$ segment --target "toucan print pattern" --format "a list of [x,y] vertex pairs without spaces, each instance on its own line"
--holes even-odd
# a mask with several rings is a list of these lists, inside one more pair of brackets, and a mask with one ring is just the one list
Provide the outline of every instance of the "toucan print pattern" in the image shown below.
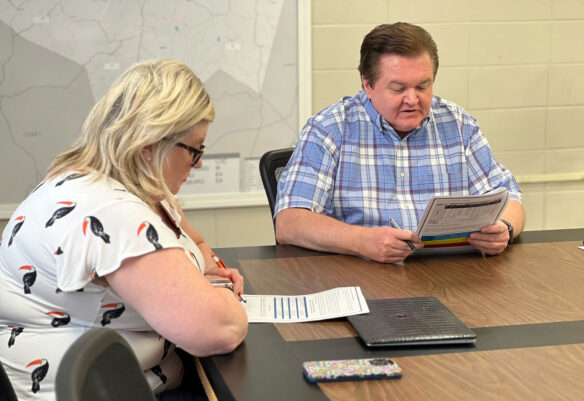
[[[145,203],[129,192],[119,183],[110,179],[95,179],[91,173],[75,170],[49,181],[42,182],[17,209],[7,224],[0,242],[0,358],[20,399],[35,400],[55,400],[54,381],[61,357],[69,346],[83,333],[93,327],[108,327],[119,331],[130,344],[136,353],[151,387],[157,392],[175,385],[182,375],[182,367],[173,344],[153,331],[137,312],[123,301],[111,288],[99,284],[99,279],[118,269],[125,259],[170,247],[182,248],[195,267],[204,272],[203,257],[194,243],[184,235],[177,236]],[[180,215],[164,201],[163,205],[175,223],[180,224]]]

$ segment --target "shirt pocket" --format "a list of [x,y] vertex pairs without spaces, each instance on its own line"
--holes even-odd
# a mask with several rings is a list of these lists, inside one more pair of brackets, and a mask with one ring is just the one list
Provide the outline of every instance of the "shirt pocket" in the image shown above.
[[461,164],[457,163],[450,165],[443,164],[432,166],[421,166],[415,169],[413,179],[413,187],[415,192],[420,194],[425,193],[430,193],[433,195],[450,195],[462,193],[466,189],[465,180],[465,175]]
[[[418,166],[412,170],[411,184],[413,189],[416,193],[422,191],[420,192],[429,191],[434,192],[443,186],[440,179],[439,180],[440,174],[436,174],[432,166]],[[439,171],[441,167],[436,167],[437,171]]]
[[449,189],[449,193],[453,195],[467,193],[467,188],[468,188],[466,176],[462,163],[453,163],[446,166],[448,179],[447,186]]

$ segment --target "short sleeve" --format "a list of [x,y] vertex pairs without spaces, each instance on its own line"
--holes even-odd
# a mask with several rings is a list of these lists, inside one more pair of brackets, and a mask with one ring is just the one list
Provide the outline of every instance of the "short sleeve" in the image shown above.
[[336,162],[335,155],[337,148],[332,136],[324,128],[315,126],[313,122],[309,122],[306,126],[286,169],[279,180],[275,211],[274,215],[287,208],[301,208],[308,209],[317,213],[322,213],[330,215],[334,212],[331,198],[334,187],[334,183],[336,168]]
[[117,270],[125,259],[142,255],[164,248],[184,247],[171,229],[163,222],[161,218],[146,205],[136,200],[125,199],[107,204],[84,215],[79,215],[78,219],[71,225],[69,230],[55,252],[57,279],[58,288],[63,291],[75,291],[84,287],[92,280],[98,277],[102,277]]
[[471,194],[482,194],[500,187],[504,187],[508,189],[510,193],[510,198],[522,202],[521,190],[515,178],[509,170],[495,159],[485,136],[477,126],[474,133],[471,138],[469,146],[466,151],[467,164],[468,168],[469,185]]

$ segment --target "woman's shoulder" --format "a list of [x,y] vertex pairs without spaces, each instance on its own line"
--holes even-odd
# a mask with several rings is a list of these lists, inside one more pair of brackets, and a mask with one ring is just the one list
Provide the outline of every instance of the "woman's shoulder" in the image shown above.
[[139,222],[146,220],[155,221],[158,217],[147,204],[135,195],[128,191],[118,182],[111,179],[98,177],[82,171],[70,171],[43,181],[16,209],[13,216],[9,222],[20,223],[19,231],[16,235],[21,237],[28,231],[39,234],[47,241],[51,243],[58,242],[80,227],[85,230],[84,225],[96,226],[98,220],[102,221],[106,220],[112,228],[126,226],[128,221],[132,223]]
[[113,178],[101,176],[94,172],[88,172],[81,170],[71,170],[58,175],[42,182],[31,194],[31,199],[38,191],[38,198],[48,201],[54,200],[61,203],[65,198],[70,202],[76,202],[78,205],[80,201],[88,208],[100,207],[103,205],[109,205],[113,203],[131,203],[135,206],[139,205],[148,208],[148,205],[135,195],[129,191],[119,182]]

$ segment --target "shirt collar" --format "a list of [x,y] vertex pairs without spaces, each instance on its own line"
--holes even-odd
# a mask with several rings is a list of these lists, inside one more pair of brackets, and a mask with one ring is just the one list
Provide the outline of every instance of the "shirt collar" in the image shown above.
[[[358,94],[359,98],[371,120],[376,127],[385,135],[391,134],[395,134],[397,137],[397,134],[393,128],[387,120],[381,115],[376,110],[367,96],[365,90],[360,90]],[[430,115],[427,115],[421,122],[419,126],[412,131],[409,135],[413,135],[421,129],[427,125],[430,120]]]

